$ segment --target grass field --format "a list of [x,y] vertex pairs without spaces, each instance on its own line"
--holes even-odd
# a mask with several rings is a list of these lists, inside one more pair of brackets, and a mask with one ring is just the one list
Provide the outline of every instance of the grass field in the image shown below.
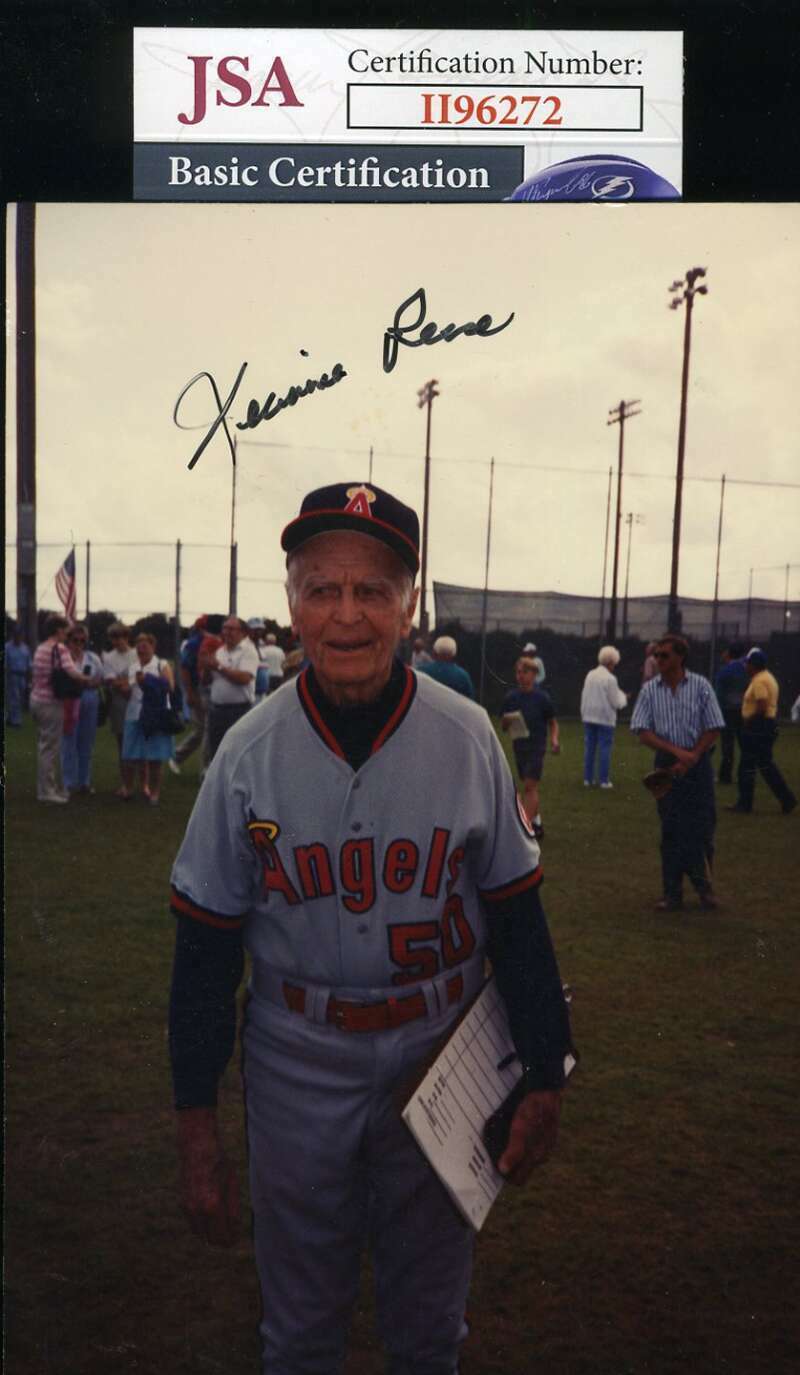
[[[579,725],[563,724],[561,757],[548,757],[543,785],[545,901],[564,979],[573,987],[572,1026],[583,1059],[567,1094],[559,1152],[523,1191],[505,1190],[480,1237],[462,1375],[756,1375],[800,1370],[798,1067],[800,940],[797,897],[800,812],[785,818],[759,781],[754,816],[720,814],[716,870],[721,911],[658,917],[651,908],[659,892],[656,809],[640,783],[650,758],[623,725],[616,734],[612,792],[582,789]],[[6,978],[6,1367],[12,1375],[247,1375],[258,1370],[258,1296],[248,1227],[232,1251],[212,1251],[188,1234],[177,1203],[165,1021],[173,933],[165,902],[170,865],[196,792],[196,773],[167,778],[159,810],[114,800],[116,768],[110,733],[101,730],[95,769],[97,794],[51,809],[34,802],[35,748],[30,724],[8,738]],[[379,1375],[367,1285],[353,1333],[349,1375]],[[221,1100],[226,1137],[242,1168],[244,1157],[238,1066],[228,1069]],[[800,790],[800,730],[785,729],[775,754],[795,790]]]

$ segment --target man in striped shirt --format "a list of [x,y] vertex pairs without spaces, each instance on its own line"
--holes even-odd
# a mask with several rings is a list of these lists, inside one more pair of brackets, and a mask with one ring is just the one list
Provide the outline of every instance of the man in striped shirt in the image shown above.
[[725,723],[711,684],[704,678],[685,669],[689,644],[680,636],[668,634],[658,641],[654,654],[660,674],[645,684],[638,697],[631,721],[631,729],[638,734],[641,743],[656,751],[656,767],[668,767],[674,778],[671,788],[658,802],[661,830],[663,897],[656,905],[657,911],[676,911],[682,909],[682,880],[685,873],[699,895],[701,907],[708,910],[718,907],[710,879],[716,820],[713,774],[709,754]]

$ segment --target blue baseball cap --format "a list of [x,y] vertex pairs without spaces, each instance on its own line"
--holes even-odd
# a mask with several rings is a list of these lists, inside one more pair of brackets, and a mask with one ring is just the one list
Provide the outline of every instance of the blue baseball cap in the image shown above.
[[344,482],[316,489],[304,497],[299,515],[286,526],[281,536],[281,547],[289,554],[316,535],[333,531],[350,530],[379,540],[394,551],[414,576],[418,572],[420,561],[420,545],[419,522],[416,512],[385,491],[369,483],[359,482]]

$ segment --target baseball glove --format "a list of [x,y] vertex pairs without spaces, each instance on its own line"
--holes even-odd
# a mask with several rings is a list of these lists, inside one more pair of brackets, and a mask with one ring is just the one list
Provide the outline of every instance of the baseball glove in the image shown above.
[[653,770],[644,776],[642,780],[644,786],[653,796],[657,800],[663,798],[669,791],[673,784],[674,778],[670,769],[662,767]]

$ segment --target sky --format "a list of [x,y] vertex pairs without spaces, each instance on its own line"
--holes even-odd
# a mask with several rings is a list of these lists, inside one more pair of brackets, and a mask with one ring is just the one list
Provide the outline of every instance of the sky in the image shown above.
[[[630,595],[665,594],[669,587],[685,310],[668,310],[669,285],[693,266],[705,266],[708,289],[693,310],[679,593],[712,597],[722,475],[727,475],[719,596],[746,597],[752,567],[754,595],[783,599],[789,571],[789,598],[800,598],[800,467],[797,460],[797,398],[800,381],[800,205],[583,204],[528,206],[40,205],[36,239],[38,602],[55,608],[54,574],[73,541],[77,548],[79,614],[85,607],[85,542],[91,541],[91,606],[133,617],[175,607],[175,541],[182,541],[181,619],[227,608],[232,465],[221,429],[190,472],[187,465],[217,411],[207,381],[190,388],[174,425],[174,404],[187,381],[206,369],[226,397],[243,363],[248,365],[228,416],[242,422],[252,397],[260,403],[341,364],[347,376],[238,436],[236,498],[240,614],[286,619],[280,533],[310,489],[329,482],[367,480],[372,446],[372,480],[422,512],[426,418],[416,393],[430,378],[439,383],[432,411],[429,580],[483,587],[491,458],[495,458],[490,587],[601,595],[609,466],[616,470],[619,426],[606,423],[620,400],[640,402],[625,428],[620,569],[627,555],[626,514],[631,513]],[[383,334],[401,303],[422,286],[430,322],[464,324],[486,314],[511,325],[494,335],[401,349],[391,374],[382,369]],[[14,611],[15,468],[13,347],[8,361],[7,606]],[[6,253],[13,255],[13,214]],[[7,324],[13,342],[13,296]]]

